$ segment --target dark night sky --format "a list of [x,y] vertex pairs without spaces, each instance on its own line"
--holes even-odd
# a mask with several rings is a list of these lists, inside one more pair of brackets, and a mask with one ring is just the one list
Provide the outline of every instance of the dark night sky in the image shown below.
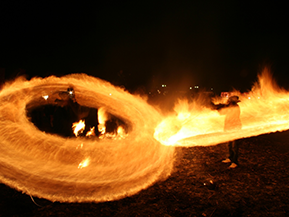
[[127,88],[134,88],[140,86],[151,87],[154,83],[165,83],[176,86],[197,85],[205,87],[214,87],[216,91],[229,90],[233,87],[243,91],[250,89],[262,67],[269,65],[273,72],[273,76],[281,87],[289,88],[289,68],[288,64],[289,42],[289,7],[280,1],[249,1],[214,1],[210,3],[206,1],[192,1],[169,3],[162,1],[108,1],[87,4],[83,2],[75,3],[54,3],[50,1],[9,1],[1,1],[0,26],[1,31],[0,68],[5,69],[6,79],[14,78],[17,74],[25,72],[29,77],[35,76],[62,75],[77,72],[83,72],[107,80],[116,84],[125,84]]

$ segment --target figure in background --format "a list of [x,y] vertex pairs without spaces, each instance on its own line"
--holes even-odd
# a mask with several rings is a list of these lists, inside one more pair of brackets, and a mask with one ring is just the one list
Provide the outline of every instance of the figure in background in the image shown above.
[[66,92],[60,92],[59,95],[60,99],[57,98],[55,101],[55,105],[53,114],[52,123],[53,133],[59,134],[60,135],[64,137],[71,137],[73,136],[72,125],[74,122],[78,121],[77,115],[75,113],[73,104],[76,103],[74,99],[68,91]]
[[90,111],[88,107],[84,107],[77,103],[74,90],[72,87],[68,87],[67,91],[62,91],[58,93],[59,98],[58,98],[54,101],[57,106],[54,111],[53,116],[53,127],[54,133],[56,133],[65,137],[69,137],[74,136],[72,129],[72,127],[73,123],[77,122],[80,120],[84,119],[88,116],[89,112]]
[[[220,114],[225,115],[226,115],[225,119],[224,128],[224,132],[240,130],[242,126],[240,118],[240,108],[238,104],[240,101],[238,96],[232,96],[228,98],[227,104],[222,104],[216,105],[216,109],[218,110]],[[235,168],[239,165],[238,160],[238,153],[240,140],[238,140],[228,141],[229,157],[221,162],[226,163],[230,163],[232,164],[228,167],[231,168]]]

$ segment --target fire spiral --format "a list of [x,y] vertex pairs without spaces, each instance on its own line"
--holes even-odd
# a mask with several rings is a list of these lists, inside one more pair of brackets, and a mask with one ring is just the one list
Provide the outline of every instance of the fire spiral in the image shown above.
[[[141,98],[130,94],[122,89],[114,86],[107,82],[84,74],[75,74],[59,78],[60,77],[35,78],[29,81],[19,79],[10,84],[6,84],[0,93],[0,182],[28,194],[53,201],[68,202],[96,202],[113,200],[132,195],[149,186],[162,177],[167,177],[171,172],[173,161],[174,148],[162,145],[153,136],[154,130],[161,120],[161,115]],[[27,117],[26,109],[27,105],[34,106],[49,104],[55,100],[54,92],[65,91],[70,85],[74,88],[76,100],[81,105],[94,108],[105,107],[109,113],[119,117],[128,123],[130,130],[128,136],[119,140],[105,139],[92,140],[85,138],[65,138],[40,131]]]

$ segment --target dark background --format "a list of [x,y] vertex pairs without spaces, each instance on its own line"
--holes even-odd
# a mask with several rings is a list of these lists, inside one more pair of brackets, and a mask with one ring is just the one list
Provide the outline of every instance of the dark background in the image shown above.
[[[117,85],[123,85],[131,91],[143,86],[148,91],[164,83],[175,88],[187,88],[189,84],[208,88],[213,87],[216,92],[227,91],[234,87],[242,91],[248,90],[257,79],[257,74],[261,72],[264,66],[269,66],[278,84],[285,88],[289,88],[288,76],[289,26],[287,3],[274,1],[193,1],[169,3],[165,1],[97,1],[93,4],[82,1],[78,3],[62,3],[50,1],[25,1],[1,0],[0,8],[0,82],[25,74],[28,79],[37,76],[62,75],[83,72],[109,81]],[[0,186],[0,216],[138,216],[146,216],[154,214],[161,216],[288,216],[288,150],[277,152],[278,147],[284,147],[288,144],[273,138],[247,138],[240,150],[240,168],[232,171],[220,162],[226,152],[225,145],[206,147],[178,148],[178,158],[175,172],[165,181],[159,182],[135,195],[121,200],[104,203],[55,203],[23,194],[2,184]],[[209,189],[203,184],[212,179],[216,185],[216,189]],[[288,141],[288,131],[285,137],[284,141]],[[34,199],[40,206],[33,204]]]
[[269,66],[278,84],[285,88],[289,87],[288,80],[289,68],[288,64],[289,34],[288,4],[280,1],[212,1],[178,1],[171,3],[164,1],[96,1],[92,4],[83,1],[76,3],[62,3],[50,1],[1,1],[0,10],[0,57],[1,79],[10,80],[23,73],[29,78],[36,76],[62,75],[81,72],[107,80],[117,85],[123,85],[129,90],[134,90],[141,87],[149,91],[162,84],[178,89],[187,88],[191,85],[198,85],[204,88],[213,88],[217,92],[230,90],[234,88],[243,91],[250,90],[264,66]]

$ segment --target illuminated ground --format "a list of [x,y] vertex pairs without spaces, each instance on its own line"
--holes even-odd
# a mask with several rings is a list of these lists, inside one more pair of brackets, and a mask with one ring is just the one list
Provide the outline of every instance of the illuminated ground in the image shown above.
[[[0,186],[0,216],[289,216],[289,201],[289,131],[281,133],[277,133],[245,139],[240,149],[240,167],[233,170],[228,170],[227,165],[220,162],[226,154],[226,146],[222,144],[216,146],[204,147],[180,148],[176,149],[177,160],[174,173],[166,180],[161,181],[133,196],[116,201],[104,203],[53,203],[49,201],[37,198],[33,198],[39,206],[35,205],[29,196],[16,191],[2,184]],[[211,179],[214,185],[209,185]]]

